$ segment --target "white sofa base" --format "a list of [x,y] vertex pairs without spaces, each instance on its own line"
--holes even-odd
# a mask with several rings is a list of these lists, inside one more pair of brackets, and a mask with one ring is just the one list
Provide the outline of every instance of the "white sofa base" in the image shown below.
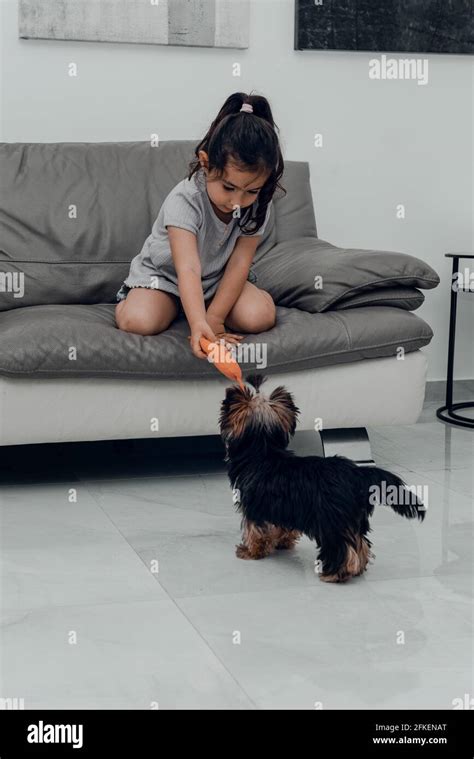
[[[211,380],[176,380],[75,378],[32,379],[0,377],[0,445],[5,445],[203,435],[217,435],[219,408],[229,382],[223,377],[217,376]],[[421,349],[407,354],[400,361],[395,357],[368,359],[355,362],[268,376],[261,390],[267,394],[279,384],[285,385],[294,395],[295,401],[301,412],[297,430],[315,430],[315,419],[322,418],[323,429],[415,424],[423,407],[428,359]]]

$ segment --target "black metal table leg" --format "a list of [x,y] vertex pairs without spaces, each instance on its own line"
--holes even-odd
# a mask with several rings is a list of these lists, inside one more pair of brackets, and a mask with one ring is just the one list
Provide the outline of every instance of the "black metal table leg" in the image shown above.
[[[453,403],[453,382],[456,326],[458,287],[454,287],[455,276],[459,270],[459,257],[464,257],[453,254],[448,254],[453,260],[451,285],[450,316],[448,347],[448,363],[447,370],[446,401],[445,405],[437,409],[436,413],[437,417],[443,421],[459,426],[462,426],[474,429],[474,419],[469,417],[464,416],[456,412],[457,409],[468,408],[474,408],[474,402]],[[470,258],[473,256],[464,256]]]

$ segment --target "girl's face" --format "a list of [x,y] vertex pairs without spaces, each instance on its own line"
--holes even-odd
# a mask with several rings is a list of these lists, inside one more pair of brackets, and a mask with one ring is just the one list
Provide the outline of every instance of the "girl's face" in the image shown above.
[[215,211],[221,216],[231,218],[235,209],[239,206],[242,214],[244,209],[252,205],[258,197],[260,190],[264,185],[271,172],[260,173],[249,171],[241,171],[231,164],[226,165],[222,178],[213,177],[209,174],[207,156],[206,151],[200,151],[199,157],[207,178],[207,192]]

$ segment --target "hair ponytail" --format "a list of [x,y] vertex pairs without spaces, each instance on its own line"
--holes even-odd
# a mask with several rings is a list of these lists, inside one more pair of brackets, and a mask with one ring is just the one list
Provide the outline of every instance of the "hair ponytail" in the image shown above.
[[[259,193],[257,214],[251,219],[252,205],[240,220],[239,225],[243,233],[251,234],[259,228],[265,219],[267,207],[277,188],[286,194],[286,190],[278,183],[284,171],[284,163],[277,134],[278,128],[274,121],[270,105],[267,99],[262,96],[235,92],[227,98],[205,135],[194,151],[196,156],[190,165],[189,180],[200,168],[199,151],[204,150],[209,156],[209,171],[221,178],[228,161],[234,162],[239,169],[270,172],[269,176]],[[253,106],[253,114],[241,110],[243,102]],[[254,222],[253,229],[246,226]]]

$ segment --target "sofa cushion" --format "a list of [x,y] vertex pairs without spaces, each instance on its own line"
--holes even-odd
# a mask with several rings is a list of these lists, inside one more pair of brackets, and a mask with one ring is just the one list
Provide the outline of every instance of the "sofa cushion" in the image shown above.
[[[107,304],[90,305],[46,305],[0,312],[0,374],[19,377],[34,376],[39,378],[63,376],[85,377],[162,378],[184,379],[217,376],[217,371],[210,363],[193,355],[188,342],[189,326],[184,316],[174,321],[169,329],[159,335],[141,336],[121,331],[116,327],[114,306]],[[403,351],[413,351],[429,343],[433,334],[429,326],[415,314],[400,309],[383,306],[372,306],[313,314],[296,309],[277,307],[277,324],[272,330],[253,336],[248,334],[236,354],[244,372],[257,368],[270,374],[386,356],[403,357]]]
[[286,307],[294,307],[313,313],[322,312],[334,307],[338,301],[365,291],[366,295],[365,303],[376,302],[381,289],[397,287],[423,288],[428,289],[436,287],[440,280],[435,270],[425,262],[413,256],[395,252],[340,248],[320,239],[308,237],[277,244],[254,264],[253,268],[258,279],[258,286],[269,291],[276,303]]
[[[44,304],[87,304],[115,302],[116,293],[129,273],[130,261],[140,251],[164,200],[173,187],[188,174],[190,161],[194,158],[195,141],[162,141],[157,148],[148,142],[88,143],[0,143],[0,311]],[[258,249],[256,258],[264,255],[278,240],[287,241],[300,235],[317,236],[309,179],[309,168],[306,162],[286,161],[281,183],[287,191],[286,197],[278,190],[275,196],[268,225]]]

